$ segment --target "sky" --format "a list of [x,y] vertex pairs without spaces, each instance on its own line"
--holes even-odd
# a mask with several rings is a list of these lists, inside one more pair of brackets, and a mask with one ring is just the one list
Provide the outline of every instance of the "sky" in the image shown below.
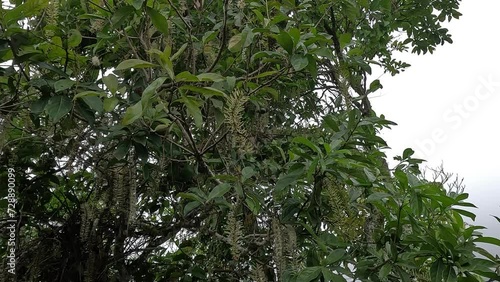
[[[500,144],[500,117],[500,40],[498,30],[500,26],[500,0],[466,0],[461,2],[460,11],[463,17],[445,25],[452,35],[453,43],[438,47],[434,54],[419,55],[413,54],[403,54],[397,57],[413,65],[404,72],[393,77],[389,74],[384,74],[380,79],[384,87],[372,96],[372,100],[374,111],[399,124],[390,130],[383,131],[382,136],[391,148],[387,153],[389,159],[396,155],[401,155],[404,149],[409,147],[415,150],[415,157],[428,160],[425,165],[435,168],[442,163],[446,171],[464,178],[465,192],[470,194],[469,200],[479,207],[474,211],[478,216],[474,224],[489,227],[483,234],[500,239],[500,223],[490,215],[500,216],[500,149],[496,146]],[[489,246],[489,250],[500,255],[500,248]]]

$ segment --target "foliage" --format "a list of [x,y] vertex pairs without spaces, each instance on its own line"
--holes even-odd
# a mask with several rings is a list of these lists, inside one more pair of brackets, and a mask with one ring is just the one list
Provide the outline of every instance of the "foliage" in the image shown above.
[[[382,87],[380,80],[369,81],[372,67],[379,66],[394,76],[410,65],[394,58],[396,52],[432,53],[438,45],[453,41],[441,23],[459,17],[458,0],[383,0],[299,1],[107,0],[95,1],[55,0],[17,0],[0,10],[0,88],[2,183],[8,167],[15,168],[18,198],[18,281],[346,281],[346,277],[364,281],[480,281],[481,277],[496,279],[499,260],[477,245],[481,242],[500,245],[498,239],[481,236],[480,227],[464,222],[464,218],[475,219],[464,191],[447,191],[440,182],[426,180],[410,148],[404,151],[396,168],[388,168],[383,150],[387,145],[378,132],[395,124],[372,111],[368,96]],[[0,247],[5,258],[5,237]]]

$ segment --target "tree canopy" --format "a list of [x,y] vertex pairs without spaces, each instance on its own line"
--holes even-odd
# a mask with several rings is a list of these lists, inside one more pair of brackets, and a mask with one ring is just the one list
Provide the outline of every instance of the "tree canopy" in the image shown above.
[[[6,218],[8,190],[4,186],[12,170],[16,180],[16,276],[2,268],[3,281],[111,281],[481,281],[485,278],[498,279],[499,259],[480,247],[478,243],[500,244],[500,239],[483,236],[471,222],[475,217],[463,188],[424,178],[420,159],[414,158],[410,148],[401,153],[396,167],[388,167],[383,150],[388,146],[379,135],[381,130],[396,125],[371,109],[370,95],[383,87],[381,81],[369,77],[375,67],[395,76],[410,65],[395,58],[399,52],[431,53],[440,45],[453,42],[443,23],[460,17],[459,0],[278,0],[13,0],[0,9],[0,135],[2,216]],[[6,264],[8,236],[0,239],[0,252]]]

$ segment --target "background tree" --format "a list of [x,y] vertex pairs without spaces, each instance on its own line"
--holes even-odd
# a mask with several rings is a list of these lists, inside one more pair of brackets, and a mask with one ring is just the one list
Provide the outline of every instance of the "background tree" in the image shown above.
[[[372,67],[377,66],[394,75],[410,65],[393,58],[395,52],[432,53],[436,47],[452,39],[441,23],[460,16],[457,0],[418,1],[414,0],[270,1],[171,1],[74,1],[20,0],[0,9],[0,89],[2,177],[7,178],[7,167],[15,168],[18,187],[18,281],[346,281],[346,277],[364,281],[480,281],[482,276],[497,279],[498,258],[477,246],[478,241],[500,245],[500,240],[482,236],[477,230],[483,228],[463,222],[465,217],[474,219],[475,215],[462,207],[473,207],[461,189],[446,190],[441,182],[425,180],[411,149],[404,150],[396,168],[388,168],[382,149],[388,145],[377,134],[394,123],[372,111],[368,96],[383,86],[378,80],[369,81]],[[4,236],[0,249],[5,258],[6,242]]]

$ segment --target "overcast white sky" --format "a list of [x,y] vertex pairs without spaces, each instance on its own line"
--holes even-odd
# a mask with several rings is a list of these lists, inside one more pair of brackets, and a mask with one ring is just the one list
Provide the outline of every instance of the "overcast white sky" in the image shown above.
[[[460,19],[448,24],[454,43],[439,47],[435,53],[422,56],[412,55],[399,56],[412,65],[408,70],[394,77],[387,74],[380,77],[384,88],[375,94],[371,101],[377,114],[385,114],[387,119],[394,121],[399,124],[391,130],[384,132],[383,136],[392,149],[388,154],[390,160],[395,155],[401,155],[405,148],[410,147],[414,149],[417,157],[428,160],[427,165],[435,168],[443,162],[446,170],[465,178],[466,190],[470,195],[471,201],[478,206],[476,224],[488,227],[487,235],[500,238],[500,225],[490,214],[500,216],[500,141],[500,51],[500,42],[498,30],[500,26],[500,0],[467,0],[462,2],[460,10],[463,15]],[[499,255],[500,248],[488,248]]]

